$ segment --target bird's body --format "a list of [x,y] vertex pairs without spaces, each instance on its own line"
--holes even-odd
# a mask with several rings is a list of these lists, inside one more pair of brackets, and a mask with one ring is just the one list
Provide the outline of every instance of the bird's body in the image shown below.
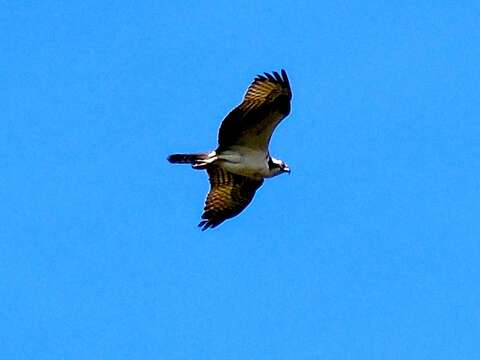
[[219,130],[219,144],[216,150],[209,153],[187,154],[172,154],[167,159],[172,163],[190,163],[194,169],[206,169],[209,176],[211,188],[206,200],[202,221],[199,225],[204,230],[218,225],[225,220],[239,214],[251,201],[256,191],[263,183],[263,179],[272,177],[291,170],[284,162],[270,156],[268,149],[269,142],[275,128],[290,112],[291,90],[286,73],[283,69],[280,76],[277,72],[263,76],[257,76],[247,90],[242,103],[230,112],[223,121]]
[[193,164],[193,167],[201,169],[208,164],[213,163],[221,167],[225,170],[237,175],[249,177],[255,179],[269,178],[278,174],[269,167],[269,158],[263,151],[259,151],[254,149],[242,146],[232,146],[230,149],[221,151],[214,151],[208,154],[206,159],[200,160]]

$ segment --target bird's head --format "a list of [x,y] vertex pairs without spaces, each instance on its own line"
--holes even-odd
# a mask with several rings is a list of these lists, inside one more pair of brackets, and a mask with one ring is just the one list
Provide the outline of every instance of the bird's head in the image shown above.
[[289,167],[286,163],[279,159],[276,159],[272,157],[271,156],[268,163],[269,167],[271,176],[269,177],[273,177],[279,175],[283,173],[288,173],[290,175],[291,171]]

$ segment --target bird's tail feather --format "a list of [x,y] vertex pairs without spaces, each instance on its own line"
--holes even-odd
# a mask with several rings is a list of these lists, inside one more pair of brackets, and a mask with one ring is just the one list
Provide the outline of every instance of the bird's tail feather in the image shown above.
[[169,156],[168,156],[167,160],[171,163],[184,164],[196,164],[198,161],[207,159],[209,154],[205,153],[197,153],[195,154],[173,154]]

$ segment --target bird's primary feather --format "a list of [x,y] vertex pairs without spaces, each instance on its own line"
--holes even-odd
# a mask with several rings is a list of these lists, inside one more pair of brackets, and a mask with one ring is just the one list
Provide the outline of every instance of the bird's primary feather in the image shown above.
[[219,130],[218,138],[220,150],[236,145],[256,148],[267,151],[270,139],[275,128],[290,112],[290,102],[292,95],[288,78],[285,70],[281,70],[281,75],[274,71],[272,75],[265,72],[265,76],[260,75],[256,77],[245,93],[243,102],[230,112],[223,121]]
[[199,225],[204,230],[215,227],[227,219],[233,217],[246,208],[253,198],[256,191],[263,183],[263,179],[257,180],[233,174],[225,170],[218,166],[213,165],[207,168],[210,184],[210,189],[205,202],[204,212],[202,216],[202,220]]

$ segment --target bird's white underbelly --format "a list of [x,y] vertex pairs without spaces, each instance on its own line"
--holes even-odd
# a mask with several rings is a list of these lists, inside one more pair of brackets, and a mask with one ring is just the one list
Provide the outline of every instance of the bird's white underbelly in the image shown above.
[[268,177],[270,173],[267,160],[267,155],[262,151],[256,151],[244,148],[240,148],[238,149],[225,151],[218,155],[218,161],[226,170],[235,174],[255,178],[261,178]]

